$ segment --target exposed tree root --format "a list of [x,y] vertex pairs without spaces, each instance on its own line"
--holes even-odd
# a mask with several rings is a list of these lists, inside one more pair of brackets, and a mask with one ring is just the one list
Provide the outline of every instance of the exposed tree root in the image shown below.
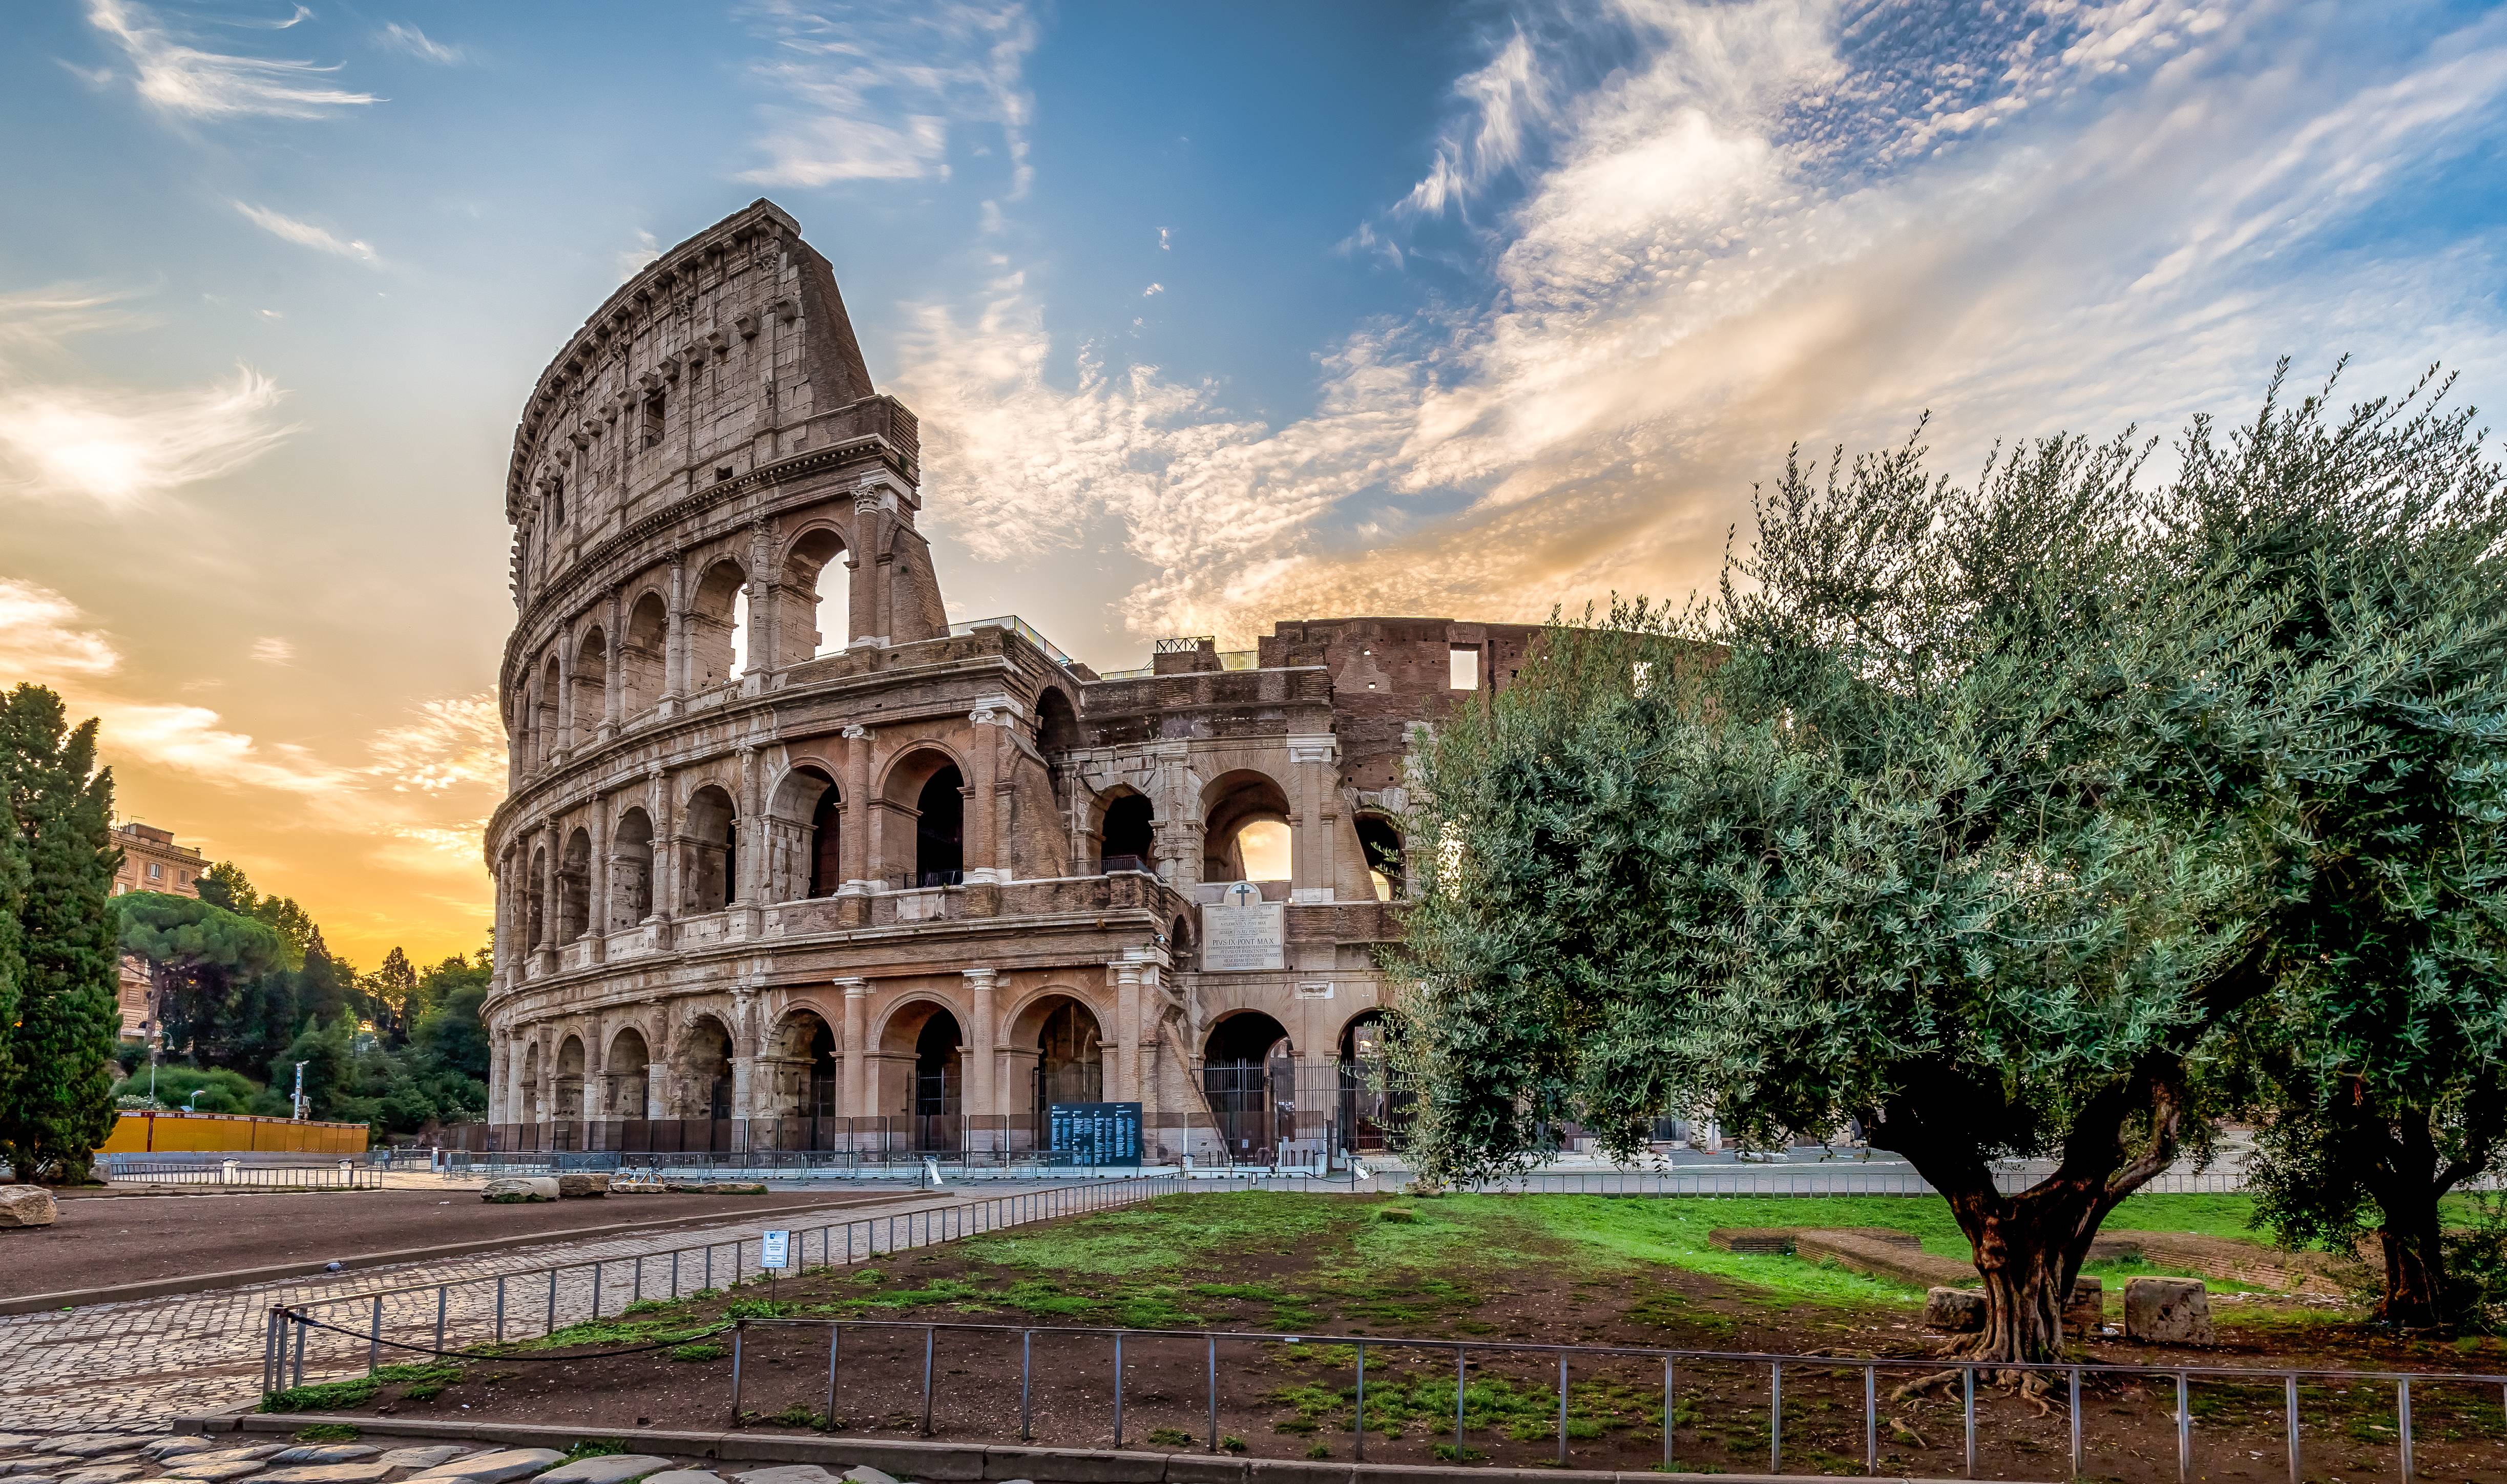
[[1945,1388],[1959,1379],[1961,1373],[1954,1368],[1923,1376],[1903,1384],[1890,1392],[1889,1400],[1894,1403],[1921,1395],[1938,1388]]

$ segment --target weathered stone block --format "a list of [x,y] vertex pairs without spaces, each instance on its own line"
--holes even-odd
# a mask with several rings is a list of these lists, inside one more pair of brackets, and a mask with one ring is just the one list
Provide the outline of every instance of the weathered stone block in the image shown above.
[[2135,1277],[2126,1282],[2125,1303],[2125,1329],[2127,1338],[2140,1343],[2167,1345],[2211,1345],[2216,1339],[2209,1312],[2205,1285],[2198,1280],[2156,1277]]
[[610,1177],[607,1174],[571,1172],[557,1176],[558,1193],[561,1198],[586,1198],[605,1196],[610,1187]]
[[423,1445],[392,1449],[382,1454],[380,1461],[395,1468],[431,1469],[474,1450],[456,1445]]
[[727,1480],[720,1474],[708,1470],[679,1468],[649,1475],[644,1484],[729,1484]]
[[289,1447],[272,1456],[271,1463],[274,1465],[307,1465],[349,1463],[374,1458],[382,1451],[379,1446],[360,1443],[333,1443],[329,1444],[308,1444]]
[[518,1203],[558,1200],[560,1195],[559,1180],[551,1177],[499,1177],[489,1180],[483,1190],[483,1200],[492,1203]]
[[2086,1334],[2093,1331],[2104,1320],[2104,1300],[2102,1280],[2095,1277],[2082,1276],[2076,1278],[2071,1291],[2062,1308],[2062,1322],[2067,1333]]
[[449,1463],[411,1477],[431,1484],[499,1484],[540,1473],[564,1461],[564,1455],[548,1448],[501,1450]]
[[380,1484],[393,1470],[376,1460],[326,1464],[312,1464],[279,1466],[257,1476],[257,1484]]
[[1983,1328],[1986,1316],[1986,1300],[1981,1293],[1975,1290],[1934,1285],[1928,1290],[1921,1321],[1923,1327],[1956,1333],[1978,1331]]
[[191,1456],[176,1460],[166,1470],[165,1477],[194,1484],[225,1484],[261,1471],[265,1466],[262,1460],[248,1454],[223,1452]]

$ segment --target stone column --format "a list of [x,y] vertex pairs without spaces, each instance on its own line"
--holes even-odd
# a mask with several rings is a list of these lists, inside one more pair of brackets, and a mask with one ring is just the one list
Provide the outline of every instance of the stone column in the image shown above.
[[621,592],[613,586],[606,595],[603,633],[604,655],[602,715],[599,737],[604,743],[616,735],[619,724],[622,705],[625,639],[621,628],[623,620]]
[[1327,812],[1327,804],[1338,787],[1333,768],[1337,754],[1336,739],[1328,734],[1288,737],[1287,742],[1294,778],[1291,804],[1298,817],[1292,835],[1291,903],[1327,903],[1333,900],[1336,878],[1336,852],[1329,822],[1336,821],[1337,811]]
[[751,531],[748,591],[749,616],[747,664],[745,674],[745,689],[754,693],[781,664],[780,627],[781,580],[773,556],[774,539],[768,523],[762,518],[752,524]]
[[[680,879],[682,852],[677,843],[672,791],[668,775],[656,764],[648,768],[647,777],[651,791],[651,813],[654,824],[653,852],[653,916],[666,922],[675,918],[682,899]],[[666,948],[672,946],[666,932],[657,947]]]
[[555,968],[560,899],[558,878],[562,846],[558,833],[558,820],[553,816],[540,823],[542,870],[535,887],[539,893],[542,926],[542,935],[538,951],[545,956],[544,967]]
[[557,639],[558,694],[555,699],[556,734],[552,761],[561,761],[563,754],[571,752],[575,741],[574,670],[574,646],[570,636],[561,629]]
[[994,784],[999,772],[999,730],[1009,718],[986,698],[968,714],[972,728],[969,744],[971,772],[963,817],[965,831],[964,879],[969,883],[1003,880],[1009,874],[1002,867],[994,809]]
[[[972,1008],[970,1024],[966,1028],[966,1042],[962,1055],[966,1069],[965,1105],[969,1113],[988,1117],[1008,1111],[999,1104],[996,1061],[998,1039],[996,1002],[998,971],[987,968],[971,968],[962,971]],[[992,1148],[989,1142],[968,1146]]]
[[877,889],[878,861],[871,838],[870,773],[872,742],[868,729],[857,724],[846,726],[842,734],[847,745],[842,824],[840,836],[840,869],[846,885]]
[[887,643],[889,628],[885,587],[886,565],[882,559],[886,549],[885,492],[877,483],[866,479],[855,490],[854,526],[848,544],[859,557],[849,580],[852,643]]
[[587,866],[587,935],[590,945],[588,952],[592,962],[605,962],[605,940],[610,921],[610,891],[612,868],[609,859],[609,806],[606,796],[596,791],[591,802],[590,838],[591,847]]
[[732,1116],[736,1119],[757,1118],[756,1071],[758,1037],[754,1025],[755,1005],[753,990],[745,986],[735,990],[733,1014],[731,1059],[733,1076]]
[[846,1117],[870,1116],[870,1091],[866,1085],[867,1048],[865,1044],[868,987],[865,979],[854,977],[837,977],[832,982],[844,995],[841,1053],[841,1084],[838,1103]]
[[662,698],[662,715],[675,714],[677,702],[686,695],[688,663],[686,567],[684,556],[674,554],[669,561],[664,686]]
[[1115,977],[1117,1057],[1115,1086],[1108,1101],[1142,1101],[1141,1084],[1142,976],[1140,964],[1126,960],[1108,961],[1107,970]]
[[738,824],[732,841],[734,887],[729,905],[746,907],[765,901],[768,894],[760,889],[760,879],[768,869],[766,844],[762,829],[756,798],[757,791],[755,747],[745,742],[736,747],[739,764],[737,790]]

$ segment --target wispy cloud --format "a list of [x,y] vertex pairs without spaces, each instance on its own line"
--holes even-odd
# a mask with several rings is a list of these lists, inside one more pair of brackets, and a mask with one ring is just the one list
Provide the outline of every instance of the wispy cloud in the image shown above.
[[341,68],[303,60],[247,56],[205,50],[168,33],[152,11],[129,0],[89,0],[89,21],[122,53],[133,71],[138,96],[168,114],[206,120],[255,116],[311,120],[379,101],[376,95],[336,87],[327,78]]
[[632,246],[618,250],[614,257],[614,266],[620,280],[628,279],[660,257],[660,245],[654,234],[647,230],[638,229],[635,234],[636,243]]
[[379,42],[383,46],[426,61],[442,65],[455,65],[467,59],[463,49],[440,43],[426,36],[418,26],[395,21],[387,23],[378,35]]
[[326,229],[267,208],[236,200],[232,203],[239,213],[258,227],[282,240],[323,252],[370,264],[381,261],[374,249],[363,240],[344,239]]
[[81,334],[143,327],[154,320],[128,307],[135,293],[87,284],[57,284],[43,288],[0,295],[0,370],[4,370],[10,352],[56,349],[66,341]]
[[135,505],[241,466],[276,446],[297,430],[274,416],[284,393],[272,380],[240,364],[230,380],[200,387],[156,390],[0,380],[0,489],[36,498],[88,500],[113,508]]
[[279,636],[263,636],[255,640],[250,649],[250,657],[258,663],[278,666],[292,665],[296,657],[296,647],[291,641]]
[[1013,197],[1024,192],[1030,176],[1027,130],[1033,105],[1022,76],[1026,58],[1037,42],[1037,27],[1024,5],[961,0],[858,4],[829,0],[768,0],[749,9],[755,32],[771,49],[751,69],[752,80],[774,99],[760,110],[764,127],[753,143],[767,160],[738,177],[760,185],[818,187],[844,180],[946,177],[952,127],[963,125],[996,127],[1011,167]]
[[101,632],[89,625],[81,611],[60,594],[30,583],[0,577],[0,675],[45,683],[106,673],[120,667],[121,655]]
[[1276,426],[1232,416],[1221,389],[1107,366],[1098,347],[1053,345],[1038,303],[1014,273],[965,308],[925,308],[899,380],[925,413],[934,508],[984,556],[1114,539],[1153,570],[1124,603],[1135,631],[1250,635],[1271,618],[1311,612],[1427,611],[1527,617],[1613,587],[1662,592],[1711,578],[1727,526],[1790,442],[1894,441],[1927,406],[1953,459],[1998,438],[2245,409],[2275,355],[2360,353],[2362,383],[2444,354],[2482,389],[2507,381],[2507,322],[2486,291],[2497,265],[2477,246],[2383,242],[2373,273],[2355,272],[2343,234],[2391,207],[2390,192],[2457,151],[2495,146],[2507,101],[2507,19],[2477,18],[2414,57],[2357,44],[2340,12],[2237,11],[2153,0],[2005,11],[1924,6],[1843,13],[1820,0],[1634,0],[1568,22],[1530,9],[1457,86],[1457,118],[1435,138],[1418,183],[1362,225],[1352,244],[1403,257],[1425,237],[1481,292],[1354,335],[1325,359],[1314,411]]

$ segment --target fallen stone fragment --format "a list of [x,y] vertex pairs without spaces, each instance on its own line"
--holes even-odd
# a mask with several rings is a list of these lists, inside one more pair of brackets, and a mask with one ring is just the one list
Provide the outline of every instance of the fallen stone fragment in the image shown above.
[[2216,1337],[2209,1311],[2206,1286],[2198,1280],[2154,1277],[2133,1277],[2126,1283],[2125,1326],[2127,1339],[2148,1344],[2206,1346],[2215,1343]]
[[488,1180],[482,1190],[482,1200],[491,1203],[508,1204],[558,1200],[560,1183],[554,1177],[534,1176],[530,1177],[500,1177]]
[[58,1210],[57,1203],[49,1191],[34,1185],[11,1184],[0,1186],[0,1229],[18,1229],[50,1226],[57,1219]]
[[499,1450],[449,1463],[413,1476],[406,1484],[499,1484],[540,1473],[564,1460],[564,1455],[547,1448]]
[[1955,1333],[1974,1332],[1983,1329],[1988,1306],[1983,1295],[1973,1290],[1937,1285],[1928,1289],[1921,1320],[1922,1327]]
[[287,1448],[272,1457],[271,1462],[277,1465],[340,1464],[373,1458],[383,1450],[375,1445],[347,1443],[303,1445]]
[[2092,1333],[2103,1321],[2104,1301],[2102,1281],[2095,1277],[2080,1276],[2075,1278],[2071,1292],[2062,1308],[2062,1322],[2067,1333],[2081,1335]]
[[277,1467],[258,1476],[256,1484],[379,1484],[393,1470],[377,1461],[368,1460],[353,1462],[298,1465]]
[[378,1461],[393,1468],[431,1469],[470,1451],[458,1445],[430,1445],[399,1448],[384,1452]]
[[668,1470],[647,1476],[642,1484],[730,1484],[720,1475],[709,1470],[680,1468]]
[[539,1484],[621,1484],[672,1468],[672,1460],[648,1455],[626,1454],[584,1458],[562,1465],[538,1476]]
[[557,1178],[560,1198],[589,1198],[604,1196],[611,1187],[611,1178],[607,1174],[573,1172],[560,1175]]

